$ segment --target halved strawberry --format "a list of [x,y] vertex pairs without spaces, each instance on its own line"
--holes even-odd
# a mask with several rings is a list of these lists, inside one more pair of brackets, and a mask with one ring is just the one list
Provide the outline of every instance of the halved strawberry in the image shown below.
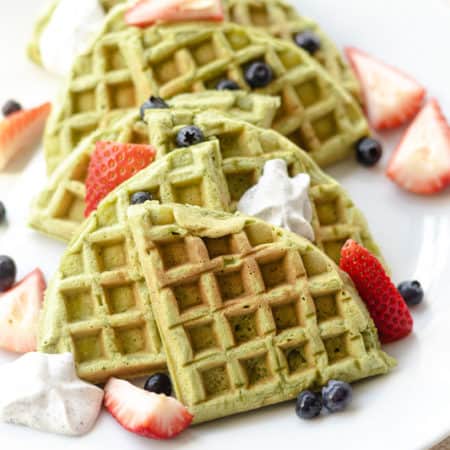
[[220,21],[224,20],[224,14],[221,0],[141,0],[129,9],[125,16],[126,24],[144,27],[151,25],[157,22],[175,22],[194,21],[198,20],[203,21]]
[[168,397],[163,394],[157,394],[143,390],[126,381],[115,378],[111,378],[105,386],[105,392],[104,403],[106,408],[119,423],[127,430],[146,437],[157,439],[168,439],[174,437],[183,431],[191,424],[193,417],[185,407],[178,401],[172,397]]
[[426,93],[425,89],[409,76],[395,68],[390,66],[355,48],[346,48],[346,54],[361,84],[365,107],[370,124],[378,130],[394,128],[401,125],[414,117],[420,108]]
[[422,110],[410,126],[397,149],[394,153],[388,166],[387,175],[396,183],[408,191],[419,194],[428,195],[441,191],[450,184],[450,128],[436,100],[432,98]]
[[43,301],[46,285],[43,274],[40,269],[36,269],[8,291],[0,295],[0,347],[9,351],[20,353],[35,351],[37,344],[37,332],[39,317]]
[[401,339],[411,333],[413,326],[413,320],[405,301],[387,274],[378,259],[367,250],[356,242],[350,239],[346,243],[342,249],[340,264],[341,269],[348,273],[365,303],[378,330],[381,342],[388,343]]
[[155,151],[152,146],[139,144],[128,144],[112,142],[100,141],[96,143],[96,148],[91,157],[86,182],[86,205],[85,214],[86,218],[93,210],[95,210],[102,199],[119,185],[153,162],[155,155]]
[[9,115],[0,123],[0,170],[2,170],[13,157],[22,150],[34,147],[41,139],[45,125],[47,119],[51,109],[51,103],[46,103],[29,110],[22,110]]

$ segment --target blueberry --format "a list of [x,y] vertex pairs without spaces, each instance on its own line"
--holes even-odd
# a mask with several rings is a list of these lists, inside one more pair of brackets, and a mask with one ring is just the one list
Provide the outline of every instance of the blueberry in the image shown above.
[[223,79],[217,83],[216,88],[218,90],[240,90],[240,86],[233,80],[227,79]]
[[408,306],[413,306],[417,305],[421,303],[424,297],[424,293],[423,289],[421,285],[418,281],[405,281],[399,284],[398,289]]
[[259,88],[267,86],[273,79],[273,71],[270,66],[263,62],[252,62],[245,70],[245,78],[250,87],[255,88]]
[[294,39],[295,43],[301,48],[308,52],[309,54],[314,55],[321,47],[321,42],[319,38],[318,38],[316,34],[310,31],[303,31],[295,34]]
[[169,376],[163,373],[158,373],[148,378],[144,386],[145,390],[159,394],[164,394],[168,396],[172,395],[172,384]]
[[141,120],[144,120],[145,116],[145,111],[149,109],[167,109],[170,107],[169,106],[163,99],[159,97],[151,96],[148,100],[143,103],[140,109],[140,114]]
[[16,266],[13,260],[9,256],[1,255],[0,258],[0,292],[3,292],[11,288],[15,281],[16,277]]
[[376,140],[372,138],[367,137],[358,141],[356,145],[356,153],[358,162],[367,167],[373,166],[378,163],[381,158],[382,154],[382,147],[380,143]]
[[332,412],[336,412],[344,410],[351,403],[352,397],[352,387],[348,383],[341,381],[331,380],[322,390],[323,405],[328,411]]
[[131,204],[134,205],[145,203],[146,201],[150,201],[153,200],[152,194],[148,192],[144,191],[133,193],[130,199]]
[[14,100],[9,100],[3,105],[2,110],[3,115],[6,117],[12,114],[21,110],[22,110],[22,106],[17,102]]
[[311,419],[319,416],[322,408],[322,400],[320,394],[309,391],[303,391],[298,395],[296,403],[296,413],[298,417],[305,419]]
[[199,143],[205,140],[204,135],[202,131],[198,127],[194,126],[186,126],[181,129],[178,133],[176,139],[176,143],[178,147],[188,147]]
[[6,209],[3,203],[3,202],[0,201],[0,224],[1,224],[5,221],[6,217]]

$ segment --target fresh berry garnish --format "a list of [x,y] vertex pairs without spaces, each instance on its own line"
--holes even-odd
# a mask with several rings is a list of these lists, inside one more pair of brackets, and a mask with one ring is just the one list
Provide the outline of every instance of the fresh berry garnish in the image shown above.
[[354,240],[349,239],[341,250],[340,268],[349,274],[368,309],[379,332],[380,339],[384,344],[401,339],[411,333],[413,326],[413,319],[403,298],[386,273],[383,267],[376,257]]
[[14,261],[11,257],[4,255],[0,255],[0,292],[3,292],[11,288],[15,281],[16,277],[16,266]]
[[422,110],[410,126],[392,157],[387,170],[387,176],[404,189],[417,194],[428,195],[442,191],[450,184],[450,128],[436,100],[431,100]]
[[149,201],[153,200],[153,195],[149,192],[141,191],[132,194],[130,199],[130,203],[133,205],[141,204],[147,202],[145,201]]
[[266,86],[272,82],[273,78],[273,73],[272,69],[269,65],[264,62],[254,62],[248,66],[245,70],[245,79],[251,88],[261,88]]
[[351,402],[352,398],[352,387],[347,383],[342,381],[330,380],[326,386],[322,388],[322,393],[323,405],[328,411],[333,413],[341,411],[347,408]]
[[38,325],[46,284],[42,272],[38,269],[36,269],[8,291],[0,295],[0,347],[9,351],[20,353],[35,351],[37,344],[37,335]]
[[38,107],[30,110],[22,110],[8,116],[0,123],[0,170],[4,168],[10,160],[14,156],[22,151],[35,147],[40,140],[45,126],[46,121],[51,109],[51,103],[46,103]]
[[356,154],[358,162],[363,165],[369,167],[376,165],[382,157],[382,147],[379,141],[372,138],[367,137],[358,141],[356,145]]
[[140,114],[141,120],[144,120],[146,110],[151,109],[167,109],[170,107],[169,106],[163,99],[159,97],[151,96],[148,100],[143,103],[140,109]]
[[199,143],[205,140],[204,134],[198,127],[194,126],[186,126],[181,129],[177,134],[176,139],[176,143],[178,147],[188,147]]
[[297,416],[303,419],[311,419],[319,416],[322,408],[322,399],[320,394],[309,391],[303,391],[298,395],[296,403],[296,412]]
[[222,80],[221,80],[217,83],[216,88],[218,90],[240,90],[240,86],[233,80],[228,79],[224,79]]
[[146,437],[157,439],[166,439],[173,438],[184,430],[191,424],[193,417],[186,408],[185,406],[175,399],[164,395],[146,391],[135,386],[127,381],[111,378],[105,386],[105,392],[104,403],[106,408],[119,423],[127,430]]
[[122,183],[130,178],[153,162],[155,155],[155,150],[150,145],[118,143],[114,142],[98,141],[95,150],[91,157],[86,180],[86,203],[85,216],[87,217],[92,211],[96,210],[99,203],[109,193]]
[[418,281],[404,281],[398,285],[398,290],[408,306],[415,306],[421,303],[424,297],[424,293],[423,289],[421,285]]
[[4,203],[0,201],[0,224],[1,224],[5,221],[6,217],[6,209]]
[[197,21],[224,21],[224,14],[221,0],[159,0],[141,0],[129,8],[125,15],[125,20],[127,24],[143,27],[146,27],[157,22],[178,22]]
[[413,118],[419,110],[426,93],[424,88],[409,76],[355,48],[347,48],[346,52],[349,60],[361,84],[365,106],[369,121],[375,129],[385,129],[394,128],[403,124]]
[[144,389],[150,392],[153,392],[157,394],[164,394],[171,397],[172,391],[172,385],[169,376],[163,373],[158,373],[148,378],[144,386]]
[[2,110],[4,117],[6,117],[14,113],[22,110],[22,106],[17,102],[14,100],[9,100],[3,105]]
[[321,42],[319,38],[318,38],[316,34],[310,31],[298,32],[300,33],[295,34],[294,38],[294,42],[301,48],[313,55],[321,48]]

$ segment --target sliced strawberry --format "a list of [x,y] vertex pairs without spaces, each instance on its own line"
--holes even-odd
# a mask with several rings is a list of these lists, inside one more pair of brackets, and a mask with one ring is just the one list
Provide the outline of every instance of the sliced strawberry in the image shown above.
[[0,295],[0,347],[9,351],[20,353],[35,351],[37,344],[37,332],[39,317],[43,301],[46,285],[43,274],[40,269],[36,269],[8,291]]
[[51,103],[46,103],[29,110],[22,110],[9,115],[0,123],[0,170],[4,169],[8,162],[17,154],[23,150],[35,147],[41,139],[45,125],[47,119],[51,109]]
[[104,402],[107,409],[118,422],[127,430],[146,437],[157,439],[166,439],[173,438],[184,430],[191,424],[193,417],[185,407],[178,401],[172,397],[168,397],[163,394],[156,394],[139,388],[126,381],[113,378],[111,378],[105,386],[105,393]]
[[157,22],[175,22],[194,21],[198,20],[203,21],[224,21],[224,14],[221,0],[141,0],[129,9],[125,16],[126,22],[130,25],[134,25],[144,27],[151,25]]
[[86,182],[86,205],[85,214],[86,218],[93,210],[96,210],[98,205],[102,199],[119,185],[153,162],[155,155],[155,150],[149,145],[128,144],[111,142],[100,141],[96,143],[96,148],[91,157]]
[[413,326],[413,320],[405,301],[385,271],[378,259],[362,246],[350,239],[346,243],[342,249],[340,264],[341,269],[348,273],[365,303],[372,317],[379,332],[381,342],[388,343],[401,339],[411,333]]
[[362,86],[365,107],[370,124],[378,130],[394,128],[401,125],[414,117],[420,108],[426,93],[424,88],[408,75],[390,66],[355,48],[346,48],[346,54]]
[[388,167],[387,174],[393,181],[408,191],[419,194],[428,195],[442,191],[450,184],[450,128],[436,100],[433,99],[424,107],[407,131],[397,149],[394,153]]

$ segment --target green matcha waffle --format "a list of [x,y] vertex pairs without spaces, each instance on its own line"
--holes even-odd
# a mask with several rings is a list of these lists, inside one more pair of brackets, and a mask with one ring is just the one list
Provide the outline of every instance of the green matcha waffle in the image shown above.
[[353,72],[333,42],[323,31],[316,22],[299,14],[294,7],[282,0],[227,0],[225,9],[227,20],[245,26],[252,26],[270,33],[272,36],[294,42],[295,35],[300,32],[311,31],[320,39],[321,47],[313,56],[334,78],[358,100],[360,99],[360,86]]
[[[235,211],[237,203],[243,194],[259,180],[265,161],[279,157],[286,160],[291,175],[307,172],[311,177],[310,197],[314,211],[312,224],[319,247],[337,262],[343,245],[350,236],[382,259],[379,249],[371,235],[366,221],[342,187],[337,182],[320,170],[310,157],[290,141],[276,132],[257,127],[245,122],[210,111],[197,113],[187,110],[173,109],[149,110],[146,117],[148,128],[141,122],[136,123],[136,115],[131,115],[108,131],[105,138],[125,142],[151,143],[157,151],[157,161],[166,154],[173,155],[170,165],[174,171],[160,176],[158,166],[154,163],[114,191],[120,194],[122,201],[117,203],[111,195],[101,204],[98,214],[102,223],[109,223],[123,213],[119,211],[128,206],[129,196],[136,191],[150,191],[154,197],[164,203],[170,202],[187,203],[218,210]],[[33,227],[49,235],[67,240],[76,232],[83,218],[85,189],[83,184],[94,142],[79,147],[58,169],[51,178],[46,188],[34,202],[31,221]],[[180,128],[187,125],[197,125],[208,140],[201,145],[214,145],[215,151],[207,157],[194,156],[199,151],[196,145],[192,147],[192,152],[175,150],[175,135]]]
[[[121,112],[110,118],[109,124],[99,129],[82,143],[78,147],[58,168],[49,179],[46,186],[32,206],[31,225],[37,229],[51,236],[68,241],[84,219],[85,201],[85,187],[84,183],[91,155],[95,148],[95,143],[100,140],[110,140],[128,143],[150,143],[149,129],[145,123],[141,121],[139,112],[135,108],[127,112]],[[206,91],[201,93],[191,94],[182,94],[168,101],[170,107],[184,108],[197,111],[208,110],[219,110],[241,120],[266,128],[271,124],[278,108],[280,103],[278,98],[236,91]]]
[[[124,208],[113,224],[101,226],[101,217],[93,214],[70,244],[47,291],[40,325],[38,350],[45,352],[73,352],[79,376],[93,382],[103,382],[111,376],[130,378],[166,369],[166,360],[178,396],[196,415],[196,423],[292,398],[302,389],[319,386],[332,377],[352,381],[387,372],[394,362],[380,350],[376,331],[363,304],[350,282],[322,252],[304,239],[255,219],[186,206],[150,202],[143,206]],[[170,154],[155,164],[169,166]]]
[[[275,37],[292,41],[296,33],[307,31],[311,31],[319,37],[322,47],[312,56],[358,100],[360,96],[360,89],[359,84],[350,68],[334,44],[314,21],[298,14],[294,7],[281,0],[228,0],[223,2],[226,20],[245,26],[252,26],[268,33]],[[39,41],[43,30],[48,23],[58,2],[56,0],[52,5],[38,20],[35,26],[32,41],[29,46],[29,57],[37,63],[41,64],[39,48]],[[113,6],[124,3],[124,0],[102,0],[106,12]]]
[[195,424],[295,398],[301,390],[320,387],[332,378],[351,382],[387,372],[395,362],[381,351],[376,330],[368,312],[349,279],[322,253],[307,240],[257,220],[187,206],[147,203],[128,209],[128,216],[134,240],[150,293],[152,305],[166,353],[170,375],[178,398],[194,415]]
[[228,23],[221,24],[195,23],[151,27],[146,29],[128,28],[121,31],[109,31],[123,20],[123,7],[118,6],[111,11],[103,32],[89,52],[78,58],[66,86],[52,111],[45,134],[45,152],[50,173],[72,151],[81,140],[106,121],[112,113],[139,105],[151,94],[169,98],[181,93],[202,91],[215,88],[218,81],[224,78],[232,78],[245,90],[251,90],[244,78],[245,67],[256,60],[263,60],[270,65],[274,73],[273,81],[265,88],[255,89],[255,93],[279,96],[282,104],[273,122],[273,128],[297,143],[321,165],[328,165],[349,155],[359,139],[369,134],[366,121],[357,103],[307,53],[287,42],[271,38],[255,30]]

